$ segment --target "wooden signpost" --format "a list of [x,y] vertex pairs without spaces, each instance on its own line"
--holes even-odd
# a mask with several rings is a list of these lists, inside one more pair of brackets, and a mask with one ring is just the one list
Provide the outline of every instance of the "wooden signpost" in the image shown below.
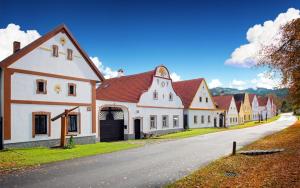
[[73,111],[78,108],[80,107],[78,106],[68,110],[67,108],[63,113],[62,113],[58,115],[51,119],[51,121],[54,121],[60,118],[61,118],[61,138],[60,145],[61,147],[65,147],[66,145],[66,141],[67,125],[67,120],[69,113]]

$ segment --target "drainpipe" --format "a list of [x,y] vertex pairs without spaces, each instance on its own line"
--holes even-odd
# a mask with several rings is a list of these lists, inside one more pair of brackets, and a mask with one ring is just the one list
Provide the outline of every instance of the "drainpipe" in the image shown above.
[[[3,150],[4,148],[4,142],[3,131],[4,133],[3,128],[3,122],[2,109],[2,105],[4,104],[1,104],[0,107],[0,150]],[[2,69],[0,66],[0,101],[2,101],[3,103],[2,96],[2,87],[3,89],[2,82]]]

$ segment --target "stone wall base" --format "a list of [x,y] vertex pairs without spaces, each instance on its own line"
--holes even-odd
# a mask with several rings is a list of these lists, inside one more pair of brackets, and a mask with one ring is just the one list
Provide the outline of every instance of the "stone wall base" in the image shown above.
[[[37,147],[52,147],[59,146],[60,144],[60,139],[52,139],[50,140],[43,140],[26,142],[12,143],[4,144],[4,147],[7,148],[20,148]],[[75,144],[91,144],[96,142],[96,136],[86,136],[84,137],[73,137],[74,139]],[[67,138],[67,143],[69,142],[69,138]]]

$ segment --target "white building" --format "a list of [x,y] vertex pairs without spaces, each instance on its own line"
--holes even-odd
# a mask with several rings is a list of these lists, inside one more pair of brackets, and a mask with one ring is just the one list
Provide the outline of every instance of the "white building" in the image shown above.
[[123,76],[121,73],[119,77],[105,80],[99,87],[97,90],[97,108],[99,123],[97,136],[99,136],[101,141],[108,141],[128,139],[138,139],[144,136],[155,134],[162,134],[177,131],[183,129],[183,105],[181,99],[175,92],[173,88],[168,69],[163,66],[158,66],[154,70],[147,72],[133,75]]
[[39,145],[51,146],[58,144],[61,134],[61,120],[51,122],[50,119],[68,109],[79,106],[68,118],[67,130],[69,134],[75,135],[75,142],[80,143],[93,143],[96,139],[96,86],[96,82],[102,81],[103,77],[66,27],[62,25],[21,49],[18,42],[14,42],[14,53],[5,59],[0,63],[1,71],[1,112],[3,118],[4,132],[4,144],[8,147],[23,147]]
[[255,121],[259,120],[259,105],[257,97],[255,94],[249,94],[249,99],[252,110],[252,120]]
[[230,126],[239,124],[239,115],[233,95],[224,95],[220,96],[214,96],[213,98],[216,105],[218,109],[225,110],[225,116],[226,122],[225,126],[228,127]]
[[260,96],[259,98],[258,96],[259,109],[259,113],[263,121],[264,120],[268,119],[272,117],[273,117],[272,110],[272,105],[271,101],[269,97],[264,97]]
[[223,127],[225,123],[224,118],[224,110],[217,109],[213,101],[212,97],[205,81],[202,77],[198,79],[188,80],[184,81],[174,82],[173,85],[176,92],[181,98],[183,102],[184,106],[184,128],[192,128],[215,127]]

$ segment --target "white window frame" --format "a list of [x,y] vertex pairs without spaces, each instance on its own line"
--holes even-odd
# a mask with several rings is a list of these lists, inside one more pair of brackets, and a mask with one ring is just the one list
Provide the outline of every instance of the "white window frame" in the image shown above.
[[173,127],[179,127],[179,115],[173,115]]
[[[169,120],[168,115],[162,115],[162,128],[168,128],[169,126]],[[164,120],[165,117],[166,120]],[[164,124],[165,124],[165,125],[164,126]]]
[[[150,129],[156,129],[157,127],[157,116],[155,115],[150,115]],[[154,125],[153,127],[152,125],[152,120]],[[151,119],[153,116],[154,120]]]

